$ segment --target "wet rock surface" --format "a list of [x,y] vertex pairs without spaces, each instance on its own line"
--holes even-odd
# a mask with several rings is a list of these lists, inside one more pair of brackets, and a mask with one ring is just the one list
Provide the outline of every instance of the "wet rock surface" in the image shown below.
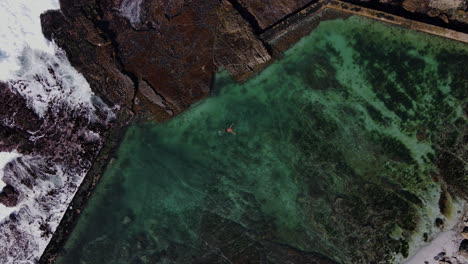
[[11,151],[14,149],[20,148],[20,150],[26,151],[32,147],[28,140],[28,135],[27,131],[35,131],[39,129],[41,121],[35,112],[27,106],[26,99],[14,93],[6,83],[0,82],[0,96],[4,102],[0,106],[0,117],[3,122],[0,123],[0,139],[1,137],[0,146],[0,151]]
[[459,31],[466,32],[466,26],[468,22],[468,14],[467,10],[468,4],[467,0],[384,0],[373,1],[365,0],[344,0],[344,1],[387,12],[407,18],[425,22],[430,24],[434,24],[443,27],[451,28]]
[[[443,57],[445,44],[427,60],[424,56],[435,51],[430,38],[407,44],[403,37],[397,41],[405,43],[405,48],[393,47],[387,43],[395,42],[383,28],[381,33],[369,30],[347,30],[340,26],[329,26],[313,43],[330,42],[307,50],[308,56],[298,56],[298,64],[288,61],[282,70],[249,87],[234,84],[225,91],[238,92],[241,99],[271,80],[271,88],[265,88],[264,96],[253,95],[251,100],[233,100],[233,106],[227,108],[226,120],[214,125],[215,118],[223,118],[223,111],[212,107],[192,109],[202,118],[186,118],[182,123],[172,123],[175,130],[167,133],[131,133],[141,149],[122,148],[129,151],[129,159],[120,154],[114,165],[116,178],[115,185],[104,185],[110,196],[97,203],[97,215],[85,214],[84,218],[92,217],[81,231],[85,238],[65,253],[70,254],[64,263],[78,262],[81,256],[85,262],[96,263],[137,260],[143,263],[192,263],[195,258],[200,263],[249,263],[248,261],[264,263],[309,263],[329,261],[313,252],[325,252],[328,257],[345,256],[340,263],[378,263],[390,250],[408,258],[411,253],[410,237],[418,228],[418,214],[427,209],[429,201],[440,214],[439,227],[435,226],[436,217],[426,217],[425,243],[450,224],[446,217],[448,196],[445,192],[439,198],[437,189],[433,198],[428,198],[428,191],[420,189],[437,187],[450,172],[440,176],[435,166],[435,155],[413,146],[432,145],[436,148],[445,149],[446,142],[434,142],[437,138],[454,139],[455,134],[448,134],[452,118],[444,119],[453,113],[452,99],[443,100],[444,83],[450,83],[451,94],[460,98],[463,88],[445,79],[452,74],[463,74],[465,67],[459,65],[453,69],[446,69],[461,54]],[[182,203],[171,201],[167,205],[162,201],[178,192],[177,183],[172,190],[155,190],[150,188],[169,188],[176,172],[166,174],[155,163],[166,167],[177,159],[162,150],[167,148],[157,140],[175,140],[182,138],[192,145],[198,143],[204,147],[196,148],[197,157],[207,157],[199,152],[223,137],[214,133],[227,120],[235,119],[234,111],[246,111],[245,116],[260,115],[248,126],[241,114],[236,125],[239,136],[225,139],[230,140],[216,157],[236,157],[235,161],[227,158],[226,164],[241,164],[242,160],[253,169],[244,174],[218,161],[219,167],[196,161],[188,170],[195,171],[196,166],[207,167],[209,171],[189,176],[181,187],[184,191],[189,181],[195,185],[187,191],[202,195],[207,194],[206,205],[189,194]],[[270,174],[259,168],[257,177],[253,176],[262,158],[248,157],[245,153],[255,153],[263,158],[267,156],[259,151],[269,139],[280,149],[281,157],[297,157],[286,153],[287,146],[296,145],[299,153],[312,155],[301,158],[292,177],[300,182],[298,194],[291,188],[292,197],[278,198],[281,201],[294,201],[299,209],[296,219],[286,205],[277,206],[279,222],[259,213],[262,204],[272,204],[289,186],[280,179],[288,174],[274,171]],[[324,104],[293,103],[287,108],[288,96],[279,96],[277,101],[265,107],[262,103],[273,97],[276,86],[299,76],[304,78],[304,83],[319,97],[323,94],[335,93],[345,99],[329,96],[330,114]],[[290,116],[299,117],[314,117],[299,121],[291,134],[292,144],[281,145],[273,134],[295,126],[277,124],[291,120]],[[367,103],[357,108],[363,100],[351,100],[357,94],[349,89],[368,89],[362,97],[374,93],[380,103],[373,103],[373,97],[364,99]],[[211,182],[204,184],[208,189],[196,187],[212,175],[222,175],[226,170],[230,175],[221,178],[219,187]],[[369,117],[369,122],[382,129],[369,128],[368,135],[361,125],[360,113]],[[339,37],[330,37],[339,29],[353,36],[353,41],[342,43]],[[102,222],[105,227],[115,220],[122,229],[95,234],[103,230],[97,223]],[[122,194],[129,192],[142,197],[140,202],[131,202],[129,207],[121,206],[131,201]],[[295,229],[305,213],[304,226],[315,228],[313,233]],[[177,206],[185,207],[188,200],[194,204],[195,209],[181,214]],[[357,126],[341,137],[338,132],[345,124]],[[262,124],[266,119],[261,110],[272,114],[273,125]],[[351,63],[356,63],[365,81],[360,83]],[[202,239],[192,247],[187,239],[194,234]],[[284,218],[293,228],[278,232]],[[343,181],[343,191],[333,196],[336,183]],[[254,188],[266,188],[271,195],[266,198]],[[181,151],[183,157],[192,151],[185,151],[178,145],[169,152]],[[395,123],[401,125],[401,134],[388,127]],[[137,178],[124,171],[135,165]],[[194,217],[196,222],[201,219],[199,229],[190,218],[191,213],[202,216]],[[291,91],[295,86],[287,83],[281,91]],[[252,143],[259,133],[264,133],[259,144]],[[341,181],[330,181],[330,175],[340,175]],[[270,176],[273,187],[260,179]],[[428,95],[438,104],[425,104]],[[338,148],[351,149],[349,154],[341,154]],[[275,168],[278,164],[275,159],[267,168]],[[352,17],[339,22],[346,23],[359,18]],[[350,105],[335,106],[335,102],[346,102]],[[239,148],[229,153],[227,145]],[[141,163],[135,153],[144,153]],[[326,241],[340,248],[335,251]],[[293,94],[304,95],[308,89]],[[373,154],[363,155],[363,148]],[[340,162],[348,157],[349,165]],[[261,131],[258,127],[268,127],[268,131]],[[127,180],[142,181],[140,185]],[[144,169],[145,161],[152,165]],[[178,228],[183,229],[179,235],[175,233]],[[383,172],[374,171],[379,165]],[[171,242],[165,245],[164,236]],[[185,134],[181,124],[187,125]],[[244,178],[252,175],[252,182]],[[127,232],[133,225],[135,232]],[[303,130],[312,126],[310,133]],[[207,135],[196,135],[206,130]],[[421,45],[416,51],[409,49]],[[460,120],[459,127],[467,122]],[[361,161],[366,157],[370,158],[368,162]],[[356,163],[366,163],[363,168]],[[342,80],[335,80],[336,76],[341,76]],[[433,131],[436,126],[442,131]],[[135,209],[141,205],[146,209]],[[459,80],[467,79],[461,75]]]
[[[128,6],[125,1],[63,1],[61,3],[62,12],[52,11],[42,15],[44,34],[66,50],[71,62],[86,78],[95,91],[112,103],[121,105],[147,119],[164,120],[186,109],[193,103],[209,94],[212,75],[216,69],[225,68],[236,78],[241,79],[269,60],[270,55],[249,26],[237,13],[230,3],[226,1],[141,1]],[[141,13],[132,14],[137,8]],[[159,102],[154,101],[155,96],[159,98]]]
[[1,131],[2,135],[0,142],[0,151],[9,151],[16,150],[24,155],[33,154],[49,157],[53,162],[66,163],[79,169],[82,161],[76,158],[76,155],[83,155],[84,160],[89,160],[100,147],[101,143],[97,135],[108,130],[108,124],[104,123],[109,114],[106,109],[101,109],[97,108],[96,114],[102,118],[103,123],[96,122],[90,123],[89,116],[86,109],[80,109],[71,115],[68,111],[68,105],[57,105],[56,108],[51,108],[44,117],[38,116],[27,103],[26,99],[12,90],[12,86],[23,86],[29,84],[18,82],[11,82],[8,84],[0,82],[0,93],[7,103],[0,108]]
[[242,10],[247,18],[249,14],[253,19],[251,20],[253,25],[257,25],[259,30],[264,30],[273,25],[285,17],[295,12],[308,4],[317,1],[305,0],[278,0],[272,1],[275,3],[266,4],[261,0],[232,0],[238,4],[240,10]]
[[[0,222],[0,241],[8,241],[0,247],[0,263],[13,263],[25,260],[37,261],[39,252],[43,250],[55,230],[66,207],[64,207],[73,196],[85,173],[89,170],[102,146],[108,130],[112,124],[110,110],[97,102],[93,111],[85,107],[72,108],[64,101],[51,101],[45,113],[41,117],[37,114],[28,99],[17,92],[34,84],[30,81],[22,80],[5,83],[0,82],[0,97],[5,101],[0,107],[0,152],[16,152],[20,155],[2,168],[1,179],[7,185],[0,190],[0,203],[8,208],[13,208],[14,212]],[[47,87],[48,82],[37,77],[38,82]],[[56,87],[60,92],[63,87]]]
[[8,185],[4,187],[0,193],[0,203],[8,207],[13,207],[17,205],[19,193],[15,190],[15,188],[10,185]]
[[459,251],[464,254],[467,255],[468,255],[468,239],[464,239],[461,243],[460,246]]
[[[266,64],[272,58],[269,44],[260,42],[258,35],[289,16],[318,1],[302,0],[287,1],[279,0],[267,5],[260,1],[228,0],[188,1],[160,1],[142,0],[138,1],[86,0],[75,1],[61,0],[61,11],[50,11],[41,16],[45,36],[53,40],[66,51],[73,66],[83,73],[95,92],[105,99],[106,103],[119,105],[141,118],[160,121],[166,120],[188,108],[191,104],[209,95],[213,72],[219,69],[227,69],[235,79],[242,80]],[[442,26],[448,20],[466,24],[466,1],[461,0],[448,3],[434,0],[414,1],[413,0],[372,2],[355,0],[349,2],[396,13],[407,12],[424,15],[429,19],[436,17],[443,19]]]

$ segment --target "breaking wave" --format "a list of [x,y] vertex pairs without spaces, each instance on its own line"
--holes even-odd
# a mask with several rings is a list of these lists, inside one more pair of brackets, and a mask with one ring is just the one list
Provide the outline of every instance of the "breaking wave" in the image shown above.
[[58,48],[55,43],[49,41],[43,36],[39,17],[41,13],[47,10],[59,8],[58,0],[29,1],[25,0],[7,0],[0,3],[0,8],[5,12],[0,19],[0,23],[4,26],[0,27],[0,79],[9,82],[15,90],[28,99],[28,105],[32,107],[37,114],[42,117],[56,102],[67,102],[71,108],[86,108],[90,110],[94,109],[91,99],[93,94],[89,85],[83,76],[76,71],[70,64],[63,51]]
[[[45,249],[72,199],[103,143],[102,133],[106,128],[108,122],[115,117],[112,111],[99,97],[95,96],[85,78],[72,67],[63,51],[43,36],[40,21],[40,14],[47,10],[60,8],[58,0],[1,0],[0,7],[2,14],[0,18],[0,96],[7,94],[11,100],[5,102],[10,110],[4,111],[0,108],[0,131],[0,146],[0,264],[36,263]],[[19,139],[15,141],[4,137],[16,133]],[[36,115],[26,115],[24,108],[30,109]],[[25,102],[20,105],[15,102]]]
[[70,107],[75,108],[86,108],[90,110],[94,110],[91,100],[93,94],[88,84],[82,75],[78,74],[74,68],[70,65],[64,53],[59,50],[53,55],[28,48],[25,48],[20,59],[21,63],[21,68],[18,72],[18,77],[14,80],[9,80],[19,93],[28,99],[28,103],[41,118],[54,105],[59,102],[67,102]]

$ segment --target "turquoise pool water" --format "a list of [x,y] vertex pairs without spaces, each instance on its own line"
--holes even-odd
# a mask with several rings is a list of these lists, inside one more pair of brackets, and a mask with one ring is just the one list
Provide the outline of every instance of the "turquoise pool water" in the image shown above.
[[[461,105],[467,101],[468,48],[461,44],[358,17],[323,22],[310,34],[284,53],[283,57],[254,77],[242,84],[233,82],[223,73],[217,75],[213,96],[195,105],[188,111],[163,124],[132,125],[128,130],[115,159],[104,174],[58,262],[63,264],[144,263],[332,263],[386,263],[399,262],[416,250],[415,245],[433,236],[439,229],[433,224],[436,218],[445,219],[457,214],[450,204],[441,207],[442,182],[436,165],[439,150],[459,138],[466,121]],[[236,135],[223,132],[232,123]]]

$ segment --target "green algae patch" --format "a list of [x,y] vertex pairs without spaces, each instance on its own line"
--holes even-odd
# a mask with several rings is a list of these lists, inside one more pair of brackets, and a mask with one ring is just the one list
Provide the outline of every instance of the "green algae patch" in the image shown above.
[[[439,209],[441,190],[440,171],[458,171],[444,150],[454,154],[467,121],[461,106],[466,103],[467,65],[459,59],[468,56],[468,49],[461,44],[357,17],[323,22],[310,34],[285,52],[284,56],[254,77],[241,84],[231,81],[226,74],[218,74],[215,84],[215,95],[195,105],[188,111],[163,124],[134,125],[130,127],[116,157],[102,178],[81,217],[58,263],[287,263],[394,263],[414,253],[416,244],[441,231],[434,226],[435,218],[448,218]],[[462,196],[463,173],[447,175],[450,192]],[[236,135],[223,132],[232,122]]]

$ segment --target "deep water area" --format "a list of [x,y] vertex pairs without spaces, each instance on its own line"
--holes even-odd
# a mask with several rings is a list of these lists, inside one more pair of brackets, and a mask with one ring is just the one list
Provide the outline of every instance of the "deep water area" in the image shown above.
[[[400,263],[443,228],[445,222],[457,217],[467,181],[457,156],[467,122],[466,112],[468,75],[468,48],[463,44],[358,17],[321,22],[316,29],[293,46],[269,67],[243,83],[235,83],[224,72],[217,75],[212,96],[194,105],[186,112],[162,124],[135,124],[129,128],[116,156],[99,182],[57,264],[216,263]],[[232,124],[236,135],[223,131]]]

